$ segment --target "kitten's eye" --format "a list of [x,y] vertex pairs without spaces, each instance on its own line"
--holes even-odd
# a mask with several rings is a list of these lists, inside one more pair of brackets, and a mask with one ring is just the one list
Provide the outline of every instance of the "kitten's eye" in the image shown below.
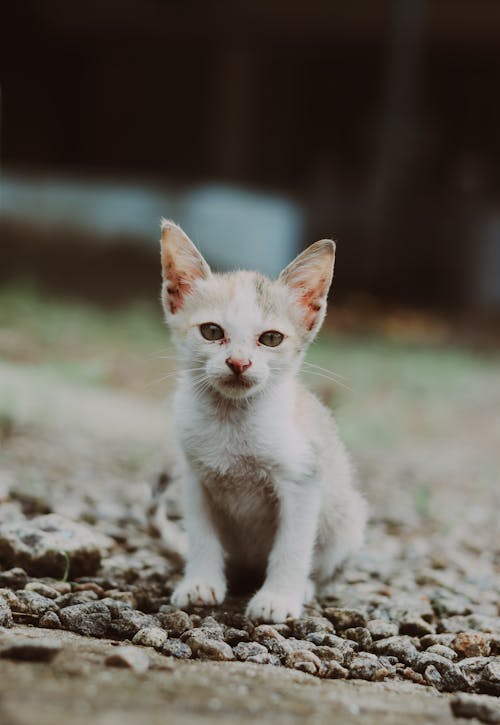
[[271,347],[275,347],[281,344],[284,338],[283,334],[277,331],[265,331],[259,338],[259,342],[264,345]]
[[224,331],[220,326],[213,323],[204,323],[199,326],[201,334],[206,340],[213,341],[219,340],[224,338]]

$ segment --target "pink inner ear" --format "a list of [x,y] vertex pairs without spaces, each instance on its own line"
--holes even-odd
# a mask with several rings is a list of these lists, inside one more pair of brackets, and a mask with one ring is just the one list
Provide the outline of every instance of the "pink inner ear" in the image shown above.
[[316,322],[318,314],[322,308],[321,302],[327,291],[328,279],[322,275],[311,285],[300,284],[294,285],[299,293],[298,301],[303,310],[303,316],[304,322],[308,331],[312,330]]
[[166,264],[167,281],[166,292],[168,306],[171,313],[174,314],[182,308],[184,302],[184,298],[191,292],[194,282],[197,276],[194,269],[191,273],[185,269],[181,274],[169,260]]

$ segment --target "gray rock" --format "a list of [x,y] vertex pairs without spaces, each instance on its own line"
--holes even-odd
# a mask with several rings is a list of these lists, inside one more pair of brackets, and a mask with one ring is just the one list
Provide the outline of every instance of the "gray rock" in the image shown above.
[[192,629],[193,626],[191,618],[187,613],[181,610],[177,610],[166,612],[162,611],[162,606],[157,616],[162,626],[168,631],[169,637],[179,637],[188,630]]
[[5,627],[11,627],[13,624],[13,619],[11,610],[6,600],[3,596],[0,596],[0,626]]
[[434,610],[438,616],[466,615],[471,614],[471,603],[464,597],[446,592],[441,592],[430,599]]
[[453,697],[450,704],[454,717],[470,719],[475,718],[480,721],[486,723],[495,724],[500,723],[500,701],[496,698],[485,695],[468,694],[460,693]]
[[375,655],[368,653],[360,653],[353,658],[349,666],[349,676],[353,679],[361,679],[371,681],[379,681],[385,679],[389,674],[388,670],[383,667]]
[[240,661],[247,661],[250,657],[254,657],[257,655],[267,655],[269,654],[265,646],[256,642],[241,642],[234,647],[233,646],[233,651],[236,658]]
[[324,611],[325,616],[334,626],[336,630],[344,630],[349,628],[366,627],[367,622],[364,614],[360,610],[354,609],[348,609],[333,607],[327,607]]
[[257,626],[253,629],[252,636],[252,640],[262,643],[274,640],[277,641],[281,641],[285,639],[283,635],[279,633],[276,628],[270,625],[263,624]]
[[481,674],[480,684],[481,690],[489,694],[500,696],[500,658],[497,657],[486,665]]
[[61,643],[57,640],[46,638],[31,639],[31,638],[18,637],[15,641],[10,642],[0,648],[0,657],[4,658],[29,661],[39,661],[48,662],[52,660],[61,649]]
[[310,651],[306,650],[297,650],[289,653],[285,658],[284,663],[286,667],[296,669],[312,675],[319,675],[325,667],[317,655]]
[[131,609],[130,605],[124,602],[117,600],[112,599],[108,597],[106,597],[99,601],[106,606],[110,612],[111,618],[114,619],[118,619],[124,610],[130,611]]
[[487,657],[472,657],[461,660],[458,664],[461,670],[468,674],[481,674],[486,666],[493,660]]
[[247,631],[242,629],[238,629],[233,627],[229,627],[225,630],[224,637],[225,641],[232,646],[234,646],[241,642],[248,642],[249,638],[249,635]]
[[[108,628],[108,636],[112,638],[120,640],[127,639],[132,639],[136,634],[140,630],[147,627],[156,627],[159,623],[155,616],[144,613],[127,607],[120,610],[119,616],[111,621]],[[103,602],[95,602],[97,604]]]
[[303,639],[309,634],[318,632],[321,633],[335,633],[334,627],[330,621],[324,617],[309,616],[307,617],[303,617],[293,620],[292,625],[292,630],[294,637]]
[[184,635],[186,644],[188,645],[195,656],[201,659],[205,659],[225,661],[234,659],[233,649],[224,641],[211,637],[210,632],[200,627],[189,631]]
[[435,626],[424,619],[419,615],[408,613],[403,615],[399,621],[399,633],[403,635],[418,636],[423,636],[429,634],[433,634],[435,631]]
[[87,636],[102,637],[106,634],[111,622],[111,616],[108,607],[101,602],[87,602],[87,603],[71,606],[61,609],[59,613],[59,617],[61,621],[62,628]]
[[366,627],[358,627],[354,628],[349,628],[343,631],[346,638],[355,642],[358,644],[360,650],[368,651],[370,649],[373,642],[372,637],[369,631]]
[[192,656],[192,652],[190,647],[179,639],[175,638],[168,638],[164,643],[160,650],[162,654],[180,659],[188,659]]
[[426,652],[439,655],[448,659],[452,661],[457,659],[457,653],[452,649],[443,645],[439,644],[435,644],[427,648]]
[[14,567],[14,568],[1,572],[0,573],[0,587],[6,587],[15,590],[24,588],[28,580],[28,576],[25,570],[19,567]]
[[366,627],[370,634],[373,640],[386,639],[390,637],[398,635],[399,629],[398,624],[381,619],[374,619],[369,621],[368,620]]
[[57,603],[52,599],[43,596],[33,591],[19,590],[16,593],[17,598],[22,604],[27,612],[36,616],[39,616],[48,611],[57,611],[58,609]]
[[92,601],[97,601],[98,597],[93,591],[84,591],[82,592],[69,592],[59,596],[54,600],[57,606],[60,608],[82,604]]
[[61,629],[61,622],[57,613],[49,610],[42,615],[39,620],[39,626],[43,628],[52,629]]
[[321,676],[328,679],[346,679],[349,674],[349,670],[344,667],[338,662],[334,660],[330,660],[326,661],[321,661],[323,666],[321,672]]
[[142,650],[133,646],[120,646],[115,648],[114,652],[106,658],[106,664],[109,666],[129,668],[139,674],[145,673],[149,669],[150,661],[148,655]]
[[372,652],[377,655],[389,655],[397,657],[399,661],[412,668],[418,658],[419,654],[410,637],[403,635],[401,636],[394,636],[374,642],[372,648]]
[[477,614],[473,614],[468,616],[463,616],[459,615],[441,619],[438,625],[438,631],[445,633],[458,633],[473,630],[485,633],[500,634],[500,617],[489,616]]
[[27,583],[25,587],[25,591],[31,591],[36,593],[44,597],[51,599],[56,599],[61,595],[58,591],[52,587],[47,585],[42,582],[38,581],[33,581]]
[[430,664],[425,669],[423,675],[424,678],[427,683],[432,686],[439,690],[442,689],[442,678],[439,672],[434,665]]
[[33,576],[52,576],[56,578],[62,578],[68,567],[72,577],[96,572],[100,564],[102,555],[108,552],[113,546],[113,540],[96,530],[82,524],[76,523],[57,514],[49,514],[28,520],[24,520],[2,527],[0,534],[0,561],[9,566],[19,566]]
[[167,632],[162,628],[152,626],[154,627],[144,627],[137,631],[132,640],[134,644],[160,649],[167,638]]
[[424,635],[420,640],[420,643],[423,649],[427,649],[431,646],[438,645],[442,645],[448,647],[450,647],[456,635],[449,633],[441,633],[439,634]]

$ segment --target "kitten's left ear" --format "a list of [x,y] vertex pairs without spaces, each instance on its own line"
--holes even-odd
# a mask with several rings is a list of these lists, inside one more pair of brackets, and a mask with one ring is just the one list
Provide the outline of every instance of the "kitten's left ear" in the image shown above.
[[205,279],[211,276],[211,269],[199,251],[180,227],[170,220],[162,219],[161,226],[161,253],[162,271],[164,283],[162,290],[162,302],[167,313],[175,314],[183,305],[185,297],[191,293],[194,285],[198,279]]
[[326,300],[333,276],[335,256],[335,244],[332,240],[324,239],[311,245],[299,255],[281,272],[279,279],[296,293],[297,303],[300,307],[304,324],[309,333],[313,333],[318,330],[323,320],[326,310]]

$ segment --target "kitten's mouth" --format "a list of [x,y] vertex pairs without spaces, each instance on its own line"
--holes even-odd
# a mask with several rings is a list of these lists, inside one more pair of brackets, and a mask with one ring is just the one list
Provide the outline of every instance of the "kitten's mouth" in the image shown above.
[[242,389],[248,389],[254,386],[255,382],[254,380],[247,377],[231,375],[221,378],[220,383],[226,388],[239,390]]

